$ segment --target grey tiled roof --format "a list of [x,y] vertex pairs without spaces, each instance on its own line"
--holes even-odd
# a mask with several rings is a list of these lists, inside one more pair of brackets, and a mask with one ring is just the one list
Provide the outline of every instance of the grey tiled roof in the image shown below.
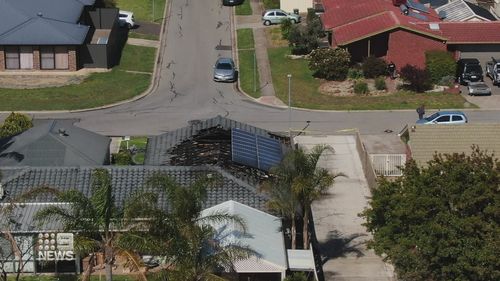
[[46,0],[42,1],[36,0],[0,0],[0,45],[78,45],[83,43],[89,30],[88,26],[78,24],[83,10],[84,6],[94,4],[95,0]]
[[484,18],[488,20],[496,20],[494,16],[485,9],[473,4],[467,2],[463,0],[455,0],[457,1],[452,1],[447,4],[440,7],[436,8],[436,12],[438,12],[440,16],[444,16],[444,21],[466,21],[474,17],[478,16]]
[[273,134],[263,129],[259,128],[243,123],[220,116],[217,117],[196,122],[192,122],[189,126],[165,133],[159,136],[149,137],[148,142],[145,163],[147,165],[169,165],[170,159],[169,151],[182,142],[191,138],[197,134],[201,130],[215,127],[219,127],[228,130],[235,128],[238,128],[248,132],[263,136],[269,136]]
[[[26,203],[24,204],[15,204],[12,210],[8,215],[10,223],[9,227],[12,232],[16,232],[27,233],[31,232],[54,231],[59,231],[63,229],[63,225],[58,221],[52,220],[45,222],[42,224],[38,222],[34,219],[35,214],[39,211],[51,205],[55,205],[63,208],[69,204],[65,203]],[[0,208],[4,208],[8,206],[8,205],[4,203],[0,203]]]
[[[39,122],[32,128],[16,136],[9,138],[0,139],[0,166],[81,166],[102,165],[107,163],[110,139],[106,137],[80,128],[73,125],[74,120],[44,120]],[[64,134],[60,134],[59,130],[64,130]]]
[[[123,204],[124,200],[136,191],[141,190],[147,179],[156,172],[164,173],[172,177],[179,183],[185,186],[190,184],[200,177],[209,174],[222,174],[222,180],[220,186],[212,187],[207,190],[207,199],[202,207],[207,208],[229,200],[233,200],[260,210],[266,210],[267,197],[259,192],[253,187],[234,177],[216,167],[199,166],[195,167],[162,167],[140,166],[126,166],[122,167],[112,166],[100,166],[111,172],[113,191],[117,205]],[[2,181],[3,187],[7,194],[5,202],[35,187],[47,186],[62,190],[76,189],[89,196],[91,195],[91,173],[97,167],[28,167],[13,173],[8,177],[4,177]],[[164,193],[159,191],[160,204],[168,210],[170,205]],[[54,202],[53,198],[47,194],[36,198],[34,202]]]

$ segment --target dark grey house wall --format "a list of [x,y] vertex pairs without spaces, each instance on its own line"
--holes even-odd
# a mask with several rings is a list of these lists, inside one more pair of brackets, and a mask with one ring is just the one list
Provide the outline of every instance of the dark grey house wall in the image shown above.
[[89,44],[80,46],[79,52],[79,66],[86,68],[108,68],[108,56],[107,45]]
[[115,24],[115,23],[118,19],[118,11],[120,11],[116,8],[95,8],[97,9],[88,11],[88,16],[87,20],[90,21],[87,23],[96,29],[111,29]]

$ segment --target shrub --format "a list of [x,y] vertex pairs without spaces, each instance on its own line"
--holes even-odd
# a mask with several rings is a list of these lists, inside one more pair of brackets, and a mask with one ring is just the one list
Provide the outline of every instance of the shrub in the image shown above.
[[426,59],[426,67],[429,73],[432,83],[439,83],[443,77],[450,76],[454,76],[456,69],[456,63],[454,59],[451,54],[446,51],[429,51],[425,53]]
[[132,155],[130,152],[126,151],[120,151],[120,152],[112,154],[112,163],[115,165],[131,165],[133,164]]
[[379,58],[378,58],[371,56],[365,59],[362,65],[363,75],[364,73],[365,78],[374,78],[380,76],[386,75],[387,73],[387,65],[385,61]]
[[[319,38],[324,36],[323,28],[321,22],[319,18],[314,12],[314,10],[309,10],[306,22],[307,22],[307,26],[299,25],[292,25],[288,31],[287,38],[289,42],[289,45],[292,49],[292,54],[297,55],[302,55],[309,54],[313,50],[319,47]],[[283,29],[282,32],[283,35]]]
[[385,80],[385,78],[381,76],[375,79],[375,88],[378,90],[386,90],[387,88]]
[[307,281],[308,279],[304,272],[296,272],[291,275],[285,278],[284,281]]
[[[280,8],[280,0],[264,0],[263,2],[265,9],[276,9]],[[248,0],[247,0],[245,1],[250,1]]]
[[354,93],[359,94],[365,94],[369,93],[369,91],[367,83],[365,81],[359,80],[361,81],[356,81],[354,84]]
[[418,68],[411,65],[407,65],[402,68],[400,72],[401,76],[405,81],[410,84],[406,87],[409,89],[418,92],[423,92],[432,88],[432,84],[428,70]]
[[438,83],[440,85],[448,86],[450,87],[454,85],[455,81],[455,77],[453,76],[443,76]]
[[293,24],[292,24],[291,20],[287,18],[282,21],[280,25],[281,29],[282,39],[287,39]]
[[348,71],[347,76],[349,79],[353,79],[355,80],[363,78],[363,73],[361,69],[354,68],[350,68]]
[[314,50],[311,54],[309,63],[309,67],[314,73],[314,77],[324,78],[328,80],[344,80],[346,77],[348,72],[350,61],[350,55],[347,50],[340,48],[334,48],[336,49],[328,48]]
[[0,128],[0,137],[8,137],[16,135],[34,126],[31,119],[29,116],[20,113],[16,113],[12,112],[5,120],[3,125]]

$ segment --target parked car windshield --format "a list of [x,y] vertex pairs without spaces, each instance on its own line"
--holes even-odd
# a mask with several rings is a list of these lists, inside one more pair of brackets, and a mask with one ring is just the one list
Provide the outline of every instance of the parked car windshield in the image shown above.
[[429,116],[430,117],[425,118],[426,121],[430,121],[429,122],[433,120],[439,116],[439,113],[435,113]]
[[480,65],[471,65],[467,67],[467,72],[471,72],[478,73],[482,72],[482,69]]
[[220,63],[217,65],[217,69],[221,69],[230,70],[232,69],[232,65],[228,63]]

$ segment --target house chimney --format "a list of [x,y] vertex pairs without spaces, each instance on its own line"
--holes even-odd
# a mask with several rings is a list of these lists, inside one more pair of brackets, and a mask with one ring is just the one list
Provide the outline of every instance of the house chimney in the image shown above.
[[37,16],[42,17],[43,16],[42,12],[38,12],[37,15]]

